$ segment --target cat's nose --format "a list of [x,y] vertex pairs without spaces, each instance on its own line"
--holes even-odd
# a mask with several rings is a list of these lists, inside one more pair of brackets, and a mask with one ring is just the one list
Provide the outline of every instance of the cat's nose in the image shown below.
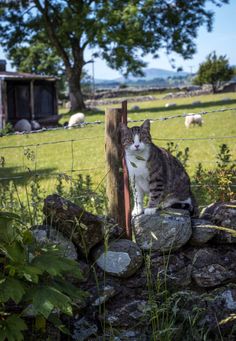
[[136,144],[135,147],[137,150],[139,148],[139,144]]

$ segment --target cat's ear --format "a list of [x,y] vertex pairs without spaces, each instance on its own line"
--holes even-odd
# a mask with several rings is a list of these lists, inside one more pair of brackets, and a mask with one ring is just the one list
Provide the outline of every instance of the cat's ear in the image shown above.
[[150,120],[148,119],[146,120],[145,120],[141,126],[142,129],[150,130]]

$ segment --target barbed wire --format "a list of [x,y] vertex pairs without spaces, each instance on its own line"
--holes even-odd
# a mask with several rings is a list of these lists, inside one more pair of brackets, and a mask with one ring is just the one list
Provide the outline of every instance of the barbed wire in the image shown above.
[[[236,108],[225,108],[221,109],[217,109],[209,111],[203,111],[196,113],[187,113],[175,115],[165,117],[157,118],[148,118],[151,122],[158,121],[165,121],[171,119],[180,118],[184,118],[188,116],[191,116],[192,114],[197,115],[197,114],[201,115],[205,115],[213,113],[217,113],[219,112],[221,113],[227,111],[236,111]],[[131,123],[144,122],[145,120],[146,119],[141,119],[139,120],[130,120],[127,122]]]
[[[64,130],[80,128],[83,128],[90,125],[101,125],[105,123],[105,121],[102,121],[98,120],[96,121],[90,122],[86,122],[75,124],[72,126],[68,126],[48,128],[43,128],[38,130],[34,130],[29,132],[25,131],[21,132],[15,132],[4,134],[0,133],[0,137],[3,137],[15,135],[17,136],[20,135],[25,135],[34,134],[53,131]],[[148,118],[151,122],[160,121],[164,121],[172,119],[181,118],[192,115],[192,114],[188,113],[185,113],[181,114],[156,118]],[[197,113],[193,114],[205,115],[213,113],[221,113],[227,111],[236,111],[236,108],[223,108],[221,109],[217,109],[209,111],[201,111]],[[144,119],[133,120],[129,119],[127,123],[139,123],[144,122],[146,118]]]

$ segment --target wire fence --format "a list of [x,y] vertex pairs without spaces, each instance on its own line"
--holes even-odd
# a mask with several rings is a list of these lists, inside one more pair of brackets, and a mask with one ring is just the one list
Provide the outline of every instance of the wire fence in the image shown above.
[[[83,172],[91,173],[92,172],[100,172],[101,170],[105,170],[105,161],[100,161],[96,159],[96,151],[94,154],[94,160],[93,165],[84,162],[85,160],[79,164],[76,160],[80,158],[78,152],[81,142],[86,141],[88,146],[93,140],[93,145],[97,144],[98,139],[104,139],[104,135],[98,135],[95,137],[87,137],[72,139],[64,139],[53,141],[49,141],[34,143],[30,143],[23,145],[14,145],[0,146],[0,181],[15,180],[19,180],[30,177],[37,172],[39,176],[45,177],[56,177],[60,174],[72,174]],[[184,137],[176,138],[172,137],[166,138],[153,138],[154,141],[160,141],[165,142],[174,141],[178,142],[187,141],[195,141],[232,140],[236,139],[236,135],[230,135],[228,136],[218,136],[198,137],[188,138]],[[163,121],[180,118],[184,118],[190,114],[183,114],[154,118],[150,118],[151,121]],[[47,160],[41,160],[43,154],[47,158],[50,146],[55,146],[55,150],[51,150],[51,153],[54,153],[55,157],[51,162],[50,169],[45,169],[46,164],[48,168]],[[220,109],[207,111],[202,111],[197,114],[206,115],[216,113],[222,113],[226,111],[236,111],[236,108],[224,108]],[[101,121],[94,121],[77,125],[72,129],[84,128],[88,125],[96,125],[105,124]],[[29,134],[39,133],[49,131],[64,130],[69,128],[67,127],[58,127],[56,128],[38,130]],[[192,160],[188,162],[198,164],[199,162],[208,164],[215,164],[216,160]],[[8,172],[9,166],[12,168],[18,168],[12,173]],[[143,122],[144,118],[139,120],[130,120],[131,123],[139,122]],[[88,154],[93,152],[92,147],[88,150]],[[13,134],[8,134],[5,136],[14,135],[20,135],[15,133]],[[102,153],[104,154],[104,144],[101,144],[103,149]],[[17,164],[14,163],[17,156]],[[9,158],[14,161],[9,162]],[[7,163],[8,167],[6,169],[5,167]],[[9,155],[5,153],[13,153]],[[19,133],[23,135],[26,133]],[[236,161],[231,161],[232,163]]]
[[[105,121],[102,121],[98,120],[96,121],[90,122],[86,122],[75,124],[72,126],[55,127],[49,128],[44,128],[36,130],[19,132],[15,132],[9,133],[3,135],[2,136],[0,132],[0,137],[16,135],[36,134],[41,133],[52,131],[59,131],[78,128],[83,128],[90,125],[100,125],[105,123]],[[188,113],[184,113],[182,114],[174,115],[155,118],[155,117],[150,118],[148,119],[152,122],[159,121],[164,121],[179,118],[184,118],[192,114]],[[232,108],[227,108],[217,109],[209,111],[201,111],[197,113],[193,114],[206,115],[216,113],[222,113],[228,111],[236,111],[236,107]],[[130,119],[127,121],[130,123],[140,123],[145,121],[145,119],[132,120]]]

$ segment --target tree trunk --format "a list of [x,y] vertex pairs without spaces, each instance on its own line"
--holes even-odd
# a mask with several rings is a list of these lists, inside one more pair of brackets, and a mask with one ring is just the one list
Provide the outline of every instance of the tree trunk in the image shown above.
[[71,110],[74,111],[81,110],[85,109],[85,104],[83,100],[83,96],[80,83],[81,79],[81,69],[79,68],[72,68],[66,71],[66,72],[69,88],[69,96],[71,104]]

